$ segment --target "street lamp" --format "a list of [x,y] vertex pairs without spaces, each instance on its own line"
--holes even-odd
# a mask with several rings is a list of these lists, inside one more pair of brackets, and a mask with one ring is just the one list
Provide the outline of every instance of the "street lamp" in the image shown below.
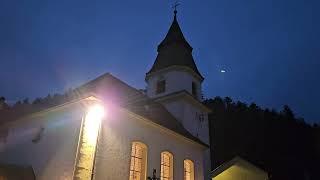
[[102,119],[105,115],[105,111],[103,106],[99,104],[95,104],[91,106],[90,106],[86,115],[85,120],[84,126],[85,130],[85,139],[92,145],[96,144],[97,138],[99,131],[100,124]]
[[104,106],[101,104],[91,104],[88,109],[83,119],[80,134],[75,167],[73,179],[76,180],[84,180],[93,179],[94,168],[95,164],[95,158],[97,151],[98,138],[102,119],[104,118],[106,114]]

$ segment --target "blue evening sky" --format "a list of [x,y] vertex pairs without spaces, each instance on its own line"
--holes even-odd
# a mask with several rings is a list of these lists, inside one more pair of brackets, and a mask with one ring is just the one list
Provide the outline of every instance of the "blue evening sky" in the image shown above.
[[[174,1],[165,0],[113,1],[102,0],[98,1],[70,0],[0,0],[0,96],[4,96],[11,102],[27,97],[32,98],[45,96],[49,93],[62,92],[69,88],[77,86],[104,73],[109,72],[136,88],[145,88],[144,77],[156,58],[156,47],[164,37],[172,21],[173,13],[171,6]],[[303,117],[309,122],[320,122],[320,69],[320,10],[320,1],[316,0],[184,0],[178,8],[178,20],[186,38],[194,49],[193,54],[197,64],[205,79],[203,86],[205,97],[226,96],[249,103],[254,102],[263,107],[281,109],[282,105],[288,104],[298,116]],[[221,74],[222,69],[227,72]]]

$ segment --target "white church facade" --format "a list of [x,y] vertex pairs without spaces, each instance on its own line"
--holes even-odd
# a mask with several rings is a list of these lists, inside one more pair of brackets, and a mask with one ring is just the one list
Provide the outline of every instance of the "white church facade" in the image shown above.
[[[1,126],[0,131],[7,130],[8,134],[4,140],[0,142],[0,164],[9,164],[21,167],[32,167],[34,179],[48,180],[71,179],[122,180],[146,180],[154,175],[162,180],[200,180],[209,179],[210,167],[208,115],[211,111],[202,104],[201,85],[204,79],[197,67],[192,56],[192,48],[184,37],[178,23],[175,12],[173,21],[165,38],[158,46],[158,54],[152,67],[146,74],[145,80],[147,84],[146,90],[142,91],[130,86],[112,75],[107,73],[75,89],[77,98],[65,103],[21,118]],[[7,178],[5,173],[2,178]],[[16,175],[6,175],[12,177]]]

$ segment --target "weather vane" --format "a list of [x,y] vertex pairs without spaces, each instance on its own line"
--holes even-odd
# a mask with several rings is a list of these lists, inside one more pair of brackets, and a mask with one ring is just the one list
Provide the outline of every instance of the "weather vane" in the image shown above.
[[180,4],[179,1],[176,1],[172,7],[174,10],[175,15],[177,12],[177,8]]

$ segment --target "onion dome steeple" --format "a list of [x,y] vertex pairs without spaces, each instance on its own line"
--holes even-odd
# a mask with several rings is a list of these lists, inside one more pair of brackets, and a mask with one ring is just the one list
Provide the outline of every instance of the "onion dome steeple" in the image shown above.
[[193,48],[190,45],[186,40],[182,32],[177,20],[177,11],[175,8],[174,13],[174,18],[172,23],[169,29],[167,34],[163,40],[158,46],[157,50],[158,54],[154,63],[150,71],[146,74],[147,76],[151,74],[160,70],[168,68],[173,66],[177,66],[187,68],[191,70],[202,80],[204,79],[197,68],[193,58],[192,53]]

